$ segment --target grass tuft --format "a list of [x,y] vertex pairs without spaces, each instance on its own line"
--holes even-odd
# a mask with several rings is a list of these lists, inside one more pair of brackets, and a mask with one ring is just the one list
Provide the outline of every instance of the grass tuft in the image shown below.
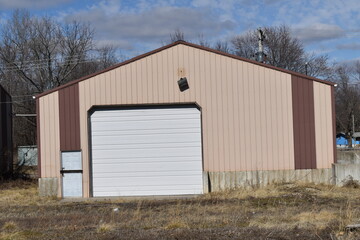
[[114,224],[106,223],[101,223],[98,227],[96,231],[98,233],[106,233],[114,230],[115,228]]
[[166,228],[164,229],[171,230],[181,228],[189,228],[189,226],[184,222],[180,220],[174,220],[172,221],[164,227]]
[[2,231],[8,232],[12,232],[17,230],[18,228],[17,224],[15,222],[11,221],[7,222],[5,222],[2,228]]
[[359,181],[355,180],[351,177],[349,179],[344,182],[343,187],[346,188],[352,188],[356,189],[360,188],[360,184]]

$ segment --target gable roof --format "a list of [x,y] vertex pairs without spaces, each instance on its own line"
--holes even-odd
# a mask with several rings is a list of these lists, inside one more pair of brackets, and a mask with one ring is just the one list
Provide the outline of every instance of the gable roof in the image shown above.
[[55,88],[46,91],[35,96],[38,98],[59,90],[67,87],[90,78],[125,65],[146,57],[157,53],[180,44],[191,47],[210,52],[235,59],[250,63],[271,69],[286,73],[306,79],[334,86],[336,84],[333,82],[327,81],[316,78],[306,75],[292,71],[284,69],[252,60],[237,56],[232,54],[226,53],[210,48],[187,42],[181,40],[170,44],[154,50],[135,57],[120,63],[114,65],[101,71],[85,76],[76,80],[71,81],[65,84]]

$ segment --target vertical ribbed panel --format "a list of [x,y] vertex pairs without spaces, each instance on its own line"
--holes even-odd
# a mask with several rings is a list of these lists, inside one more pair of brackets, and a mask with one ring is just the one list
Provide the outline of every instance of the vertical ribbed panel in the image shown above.
[[[80,130],[79,107],[79,93],[78,84],[75,84],[68,87],[59,90],[59,106],[60,128],[60,151],[72,151],[81,150],[80,143]],[[108,87],[111,89],[111,86]]]
[[314,82],[314,94],[315,116],[315,124],[316,148],[316,152],[317,168],[330,168],[334,162],[333,145],[333,124],[332,111],[331,86],[322,84],[320,83]]
[[60,177],[60,145],[59,122],[59,103],[58,92],[55,92],[48,95],[44,96],[39,99],[39,113],[40,133],[41,157],[41,178],[52,177]]
[[292,98],[293,110],[294,128],[295,164],[295,169],[316,169],[316,153],[315,130],[314,96],[313,81],[303,78],[292,76]]

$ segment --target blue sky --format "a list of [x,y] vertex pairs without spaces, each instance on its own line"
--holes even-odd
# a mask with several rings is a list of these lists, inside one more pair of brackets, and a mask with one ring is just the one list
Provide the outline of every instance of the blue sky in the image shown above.
[[228,39],[234,36],[262,26],[274,26],[284,24],[288,25],[292,30],[293,35],[302,41],[307,50],[320,54],[327,54],[331,60],[339,62],[356,60],[360,59],[360,4],[358,0],[208,0],[185,0],[181,1],[167,0],[141,0],[137,1],[123,0],[92,1],[74,0],[0,0],[1,20],[5,21],[14,9],[21,8],[29,10],[32,15],[50,15],[63,22],[75,20],[82,22],[90,23],[95,30],[96,43],[100,45],[110,43],[118,46],[127,57],[132,57],[159,47],[163,45],[169,41],[169,35],[176,29],[183,31],[186,39],[196,43],[201,35],[210,42]]

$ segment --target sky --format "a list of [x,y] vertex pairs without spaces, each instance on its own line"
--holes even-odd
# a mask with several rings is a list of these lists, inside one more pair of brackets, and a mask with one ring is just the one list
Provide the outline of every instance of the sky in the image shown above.
[[237,35],[266,26],[277,26],[285,24],[291,28],[293,36],[301,40],[306,50],[318,54],[326,54],[333,62],[344,62],[360,60],[360,7],[359,0],[184,0],[180,1],[170,0],[106,0],[100,1],[86,0],[0,0],[0,22],[5,22],[15,9],[25,9],[35,16],[52,16],[62,23],[70,22],[74,20],[90,24],[95,29],[95,43],[99,46],[109,44],[115,45],[127,59],[163,46],[170,41],[169,35],[178,29],[184,33],[186,40],[196,43],[199,41],[199,36],[211,43],[221,40],[228,40]]

